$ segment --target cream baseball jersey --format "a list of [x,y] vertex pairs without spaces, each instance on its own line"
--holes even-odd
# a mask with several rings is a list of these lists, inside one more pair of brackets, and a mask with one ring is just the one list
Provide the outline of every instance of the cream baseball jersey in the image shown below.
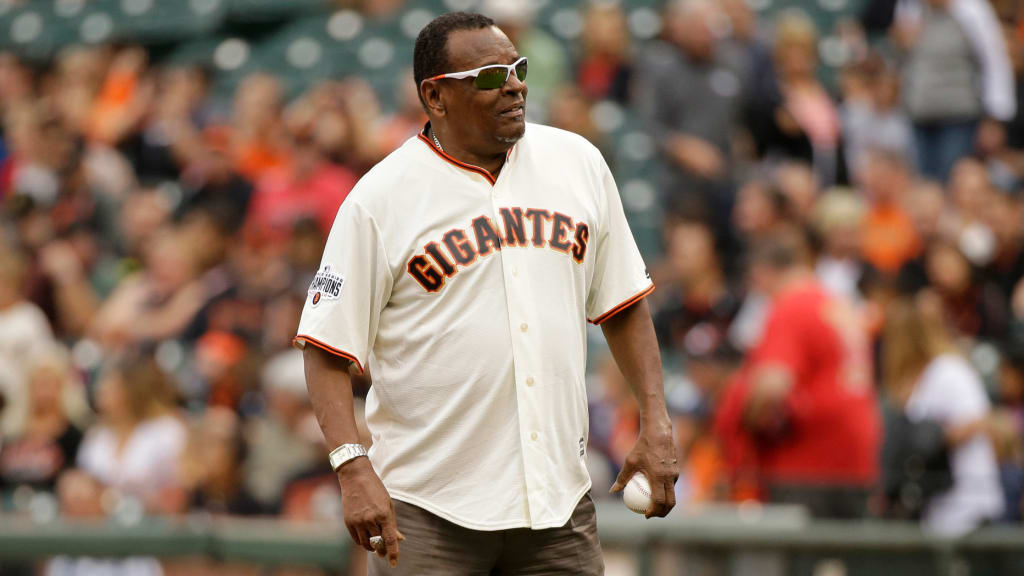
[[369,366],[373,382],[366,404],[367,422],[373,441],[369,458],[392,497],[420,507],[469,529],[548,528],[563,525],[591,484],[584,460],[589,423],[585,388],[586,322],[600,323],[654,290],[625,218],[613,178],[598,150],[577,134],[528,123],[524,137],[512,148],[498,177],[445,155],[423,134],[411,139],[365,174],[341,206],[327,241],[320,269],[310,287],[295,342],[298,347],[313,345],[353,361],[359,370]]

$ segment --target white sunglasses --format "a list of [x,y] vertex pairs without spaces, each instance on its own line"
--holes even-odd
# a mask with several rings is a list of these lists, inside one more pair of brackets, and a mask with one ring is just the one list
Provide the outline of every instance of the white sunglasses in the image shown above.
[[519,81],[525,81],[527,74],[527,57],[522,57],[511,65],[494,64],[467,71],[444,74],[425,79],[424,81],[446,78],[457,79],[474,78],[474,87],[483,90],[488,90],[500,88],[505,85],[514,69]]

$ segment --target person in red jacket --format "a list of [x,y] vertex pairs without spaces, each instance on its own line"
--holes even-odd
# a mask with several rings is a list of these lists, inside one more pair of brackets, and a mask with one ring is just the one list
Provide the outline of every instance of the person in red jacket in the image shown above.
[[817,517],[849,518],[865,515],[869,492],[877,480],[881,433],[880,416],[875,394],[868,332],[852,304],[829,293],[814,275],[806,242],[800,232],[785,229],[753,249],[750,279],[774,299],[759,343],[753,348],[720,402],[715,425],[737,484],[735,492],[750,495],[752,491],[771,502],[803,504]]

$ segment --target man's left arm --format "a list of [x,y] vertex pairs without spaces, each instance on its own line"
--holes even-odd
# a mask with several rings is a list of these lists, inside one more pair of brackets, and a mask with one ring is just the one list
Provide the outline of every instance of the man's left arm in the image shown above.
[[642,299],[602,322],[601,327],[617,365],[633,390],[639,405],[641,422],[639,436],[612,488],[612,492],[621,491],[636,472],[643,472],[650,482],[653,504],[646,517],[664,517],[675,505],[674,486],[679,474],[673,432],[666,406],[662,376],[661,359],[647,300]]

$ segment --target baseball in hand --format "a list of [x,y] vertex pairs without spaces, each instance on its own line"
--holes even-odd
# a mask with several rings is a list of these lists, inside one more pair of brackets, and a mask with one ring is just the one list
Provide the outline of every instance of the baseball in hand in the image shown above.
[[623,499],[626,506],[633,512],[646,515],[653,505],[649,481],[643,473],[638,472],[631,477],[623,491]]

